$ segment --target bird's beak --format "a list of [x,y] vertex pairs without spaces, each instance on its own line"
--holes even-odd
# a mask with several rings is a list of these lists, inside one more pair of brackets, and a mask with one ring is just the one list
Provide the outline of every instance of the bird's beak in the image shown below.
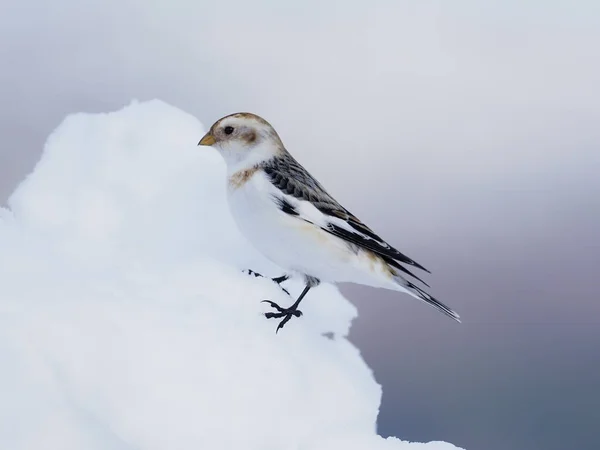
[[215,144],[217,142],[216,141],[213,135],[209,132],[205,134],[205,135],[200,141],[198,144],[200,147],[200,145],[205,146],[211,146]]

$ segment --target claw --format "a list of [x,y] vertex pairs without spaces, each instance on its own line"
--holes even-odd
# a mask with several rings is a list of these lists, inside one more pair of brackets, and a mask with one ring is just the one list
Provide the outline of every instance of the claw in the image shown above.
[[272,278],[272,281],[276,283],[287,295],[290,295],[289,291],[280,284],[289,279],[289,276],[287,275],[283,275],[279,277]]
[[263,277],[263,275],[257,272],[250,269],[245,269],[241,272],[246,273],[249,275],[254,275],[254,277]]
[[[277,304],[276,303],[269,300],[264,300],[261,302],[267,303],[272,307],[282,314],[288,316],[288,315],[298,317],[302,316],[303,312],[299,310],[294,308],[295,309],[289,308],[283,308],[281,307]],[[269,314],[275,314],[273,313],[266,313]]]
[[287,315],[284,313],[278,313],[268,312],[264,314],[267,319],[274,318],[281,318]]
[[264,314],[267,319],[276,318],[283,318],[283,320],[279,323],[277,328],[276,333],[293,317],[301,317],[303,313],[299,310],[298,310],[296,305],[290,308],[283,308],[274,302],[267,300],[261,301],[268,304],[279,312],[268,312]]
[[276,335],[280,329],[282,329],[285,324],[291,319],[292,315],[287,315],[279,324],[277,327],[276,331]]
[[283,313],[287,311],[283,308],[282,308],[277,304],[276,303],[269,300],[264,300],[261,302],[267,303],[278,311]]
[[287,275],[281,275],[283,276],[272,278],[272,279],[275,283],[280,284],[285,281],[289,279],[289,276]]
[[298,309],[298,306],[304,297],[311,287],[310,285],[307,285],[296,301],[290,307],[286,308],[282,308],[276,303],[269,300],[264,300],[261,302],[267,303],[273,308],[279,312],[270,312],[264,314],[267,319],[276,318],[284,318],[277,326],[276,333],[290,320],[292,316],[297,317],[301,317],[303,313]]
[[[289,275],[283,275],[279,277],[272,278],[270,279],[274,282],[288,295],[290,295],[289,291],[283,287],[282,288],[281,283],[289,279]],[[241,272],[248,275],[252,275],[255,277],[264,277],[263,275],[251,269],[245,269]]]

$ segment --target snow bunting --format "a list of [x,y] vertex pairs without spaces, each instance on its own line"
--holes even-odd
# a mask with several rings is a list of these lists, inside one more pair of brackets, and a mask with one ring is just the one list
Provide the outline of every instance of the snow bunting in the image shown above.
[[[428,272],[425,268],[388,244],[334,199],[288,152],[273,127],[259,116],[249,113],[236,113],[222,118],[215,123],[197,145],[213,146],[222,154],[227,166],[229,207],[236,223],[243,235],[266,257],[285,270],[304,276],[305,288],[295,302],[286,309],[271,301],[266,300],[277,312],[267,312],[266,318],[283,318],[276,330],[281,328],[294,316],[298,317],[302,314],[298,306],[309,290],[322,282],[350,282],[405,292],[422,301],[458,321],[459,315],[416,285],[416,281],[426,284],[405,266],[412,266]],[[272,279],[279,284],[289,277],[285,275]]]

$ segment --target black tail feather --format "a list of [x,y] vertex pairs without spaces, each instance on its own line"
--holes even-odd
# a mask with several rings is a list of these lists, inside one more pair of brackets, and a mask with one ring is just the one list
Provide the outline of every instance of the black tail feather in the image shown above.
[[403,266],[397,261],[391,258],[387,257],[382,257],[383,260],[389,265],[397,269],[414,278],[423,284],[428,287],[430,287],[427,283]]
[[430,306],[450,317],[460,323],[461,322],[460,317],[457,313],[447,306],[430,295],[422,289],[409,281],[405,280],[402,277],[403,283],[400,283],[408,288],[416,297],[423,301]]

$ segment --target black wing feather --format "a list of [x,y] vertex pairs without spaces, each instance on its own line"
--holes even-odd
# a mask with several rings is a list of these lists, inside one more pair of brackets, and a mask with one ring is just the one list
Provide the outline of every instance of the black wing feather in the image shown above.
[[370,239],[366,239],[359,234],[351,232],[334,224],[329,223],[326,228],[320,227],[325,231],[329,232],[331,234],[354,244],[358,246],[369,250],[379,255],[389,264],[412,276],[425,284],[422,280],[407,269],[401,266],[398,261],[418,267],[428,272],[428,270],[396,250],[391,247],[383,247],[377,242]]
[[355,244],[368,249],[382,256],[413,266],[430,273],[427,269],[388,244],[348,211],[344,209],[344,216],[337,211],[318,208],[323,214],[334,216],[346,221],[346,222],[359,233],[353,233],[332,223],[328,224],[328,231],[354,243]]
[[[330,222],[324,230],[348,242],[373,252],[381,256],[387,263],[422,282],[419,278],[398,263],[403,263],[416,267],[429,273],[427,269],[388,244],[357,218],[331,197],[321,185],[288,153],[284,152],[283,154],[263,163],[262,168],[273,185],[278,188],[281,192],[301,200],[308,201],[324,214],[344,220],[358,232],[354,233]],[[283,205],[279,202],[279,206],[284,212],[293,213],[287,205]]]

